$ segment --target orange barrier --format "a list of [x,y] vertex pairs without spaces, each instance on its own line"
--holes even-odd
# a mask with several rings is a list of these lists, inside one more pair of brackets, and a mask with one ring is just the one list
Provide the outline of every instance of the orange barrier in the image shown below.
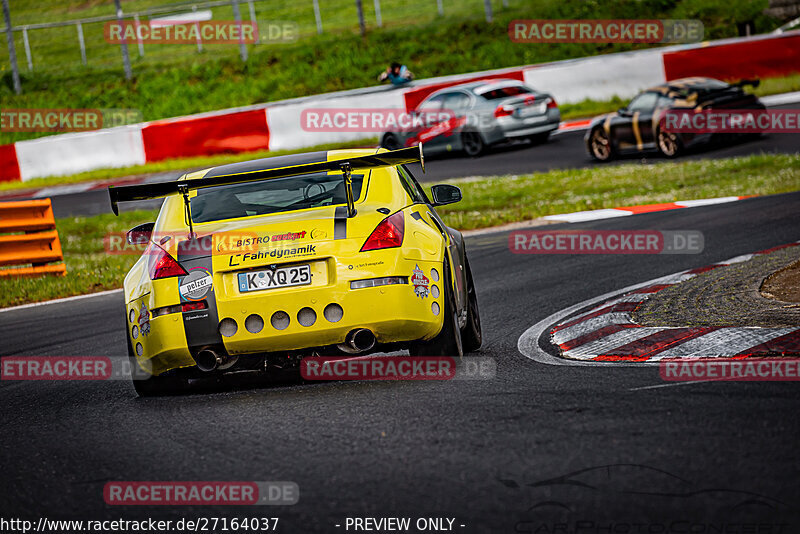
[[52,210],[51,200],[49,198],[40,200],[0,202],[0,235],[0,250],[0,267],[15,266],[11,268],[0,268],[0,277],[19,276],[33,276],[47,274],[66,275],[66,268]]

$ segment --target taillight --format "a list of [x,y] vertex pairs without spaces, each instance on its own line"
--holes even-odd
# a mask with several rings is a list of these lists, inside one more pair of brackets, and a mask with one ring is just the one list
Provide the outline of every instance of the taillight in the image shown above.
[[382,220],[368,238],[360,250],[365,251],[398,247],[402,245],[404,233],[404,215],[402,210]]
[[146,253],[149,254],[148,259],[148,269],[151,280],[161,279],[170,277],[187,275],[185,269],[171,256],[163,249],[151,242]]
[[547,102],[547,108],[557,108],[558,106],[556,101],[554,98],[550,97]]
[[186,312],[207,309],[207,304],[205,300],[191,302],[183,303],[181,306],[181,311]]
[[501,105],[496,108],[493,115],[497,118],[505,116],[509,116],[513,114],[514,110],[512,106],[505,105]]
[[203,310],[208,308],[206,301],[202,300],[203,301],[190,302],[166,307],[156,308],[151,311],[152,318],[156,318],[165,315],[174,313],[194,311],[199,310]]

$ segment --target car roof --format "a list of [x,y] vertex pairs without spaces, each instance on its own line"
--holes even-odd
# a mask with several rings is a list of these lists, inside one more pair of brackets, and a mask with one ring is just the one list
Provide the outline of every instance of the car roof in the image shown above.
[[309,152],[270,157],[217,166],[209,169],[203,176],[209,177],[257,171],[336,160],[338,154],[344,158],[355,155],[369,155],[377,153],[377,149],[370,148],[366,149],[353,149]]
[[704,92],[717,91],[731,86],[727,83],[713,78],[705,77],[690,77],[673,80],[650,88],[645,92],[658,92],[667,95],[685,95],[691,93],[699,93]]
[[482,89],[485,87],[487,91],[498,88],[513,85],[524,85],[522,81],[508,78],[496,78],[496,79],[473,81],[446,87],[438,90],[431,94],[428,98],[454,90],[466,90],[477,94],[477,89]]

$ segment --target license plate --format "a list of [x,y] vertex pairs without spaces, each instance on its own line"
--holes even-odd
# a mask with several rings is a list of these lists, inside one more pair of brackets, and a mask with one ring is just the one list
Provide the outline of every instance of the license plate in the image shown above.
[[543,122],[547,120],[547,116],[537,116],[533,117],[529,117],[524,119],[524,123],[527,124],[531,124],[536,123]]
[[518,117],[529,117],[533,115],[539,115],[543,114],[546,110],[546,104],[544,103],[537,104],[528,106],[522,108],[518,108]]
[[288,267],[278,268],[274,270],[269,269],[265,270],[238,274],[239,292],[245,292],[312,284],[311,283],[310,265],[299,265]]

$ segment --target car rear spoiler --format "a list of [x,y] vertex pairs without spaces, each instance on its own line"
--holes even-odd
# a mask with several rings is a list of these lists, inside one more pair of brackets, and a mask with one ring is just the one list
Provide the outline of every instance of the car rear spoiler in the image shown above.
[[746,86],[750,86],[756,89],[760,84],[760,79],[744,79],[732,84],[732,86],[742,88]]
[[348,204],[348,215],[352,216],[355,212],[353,204],[351,180],[350,176],[353,169],[374,169],[419,162],[424,173],[424,159],[421,143],[417,146],[363,156],[277,168],[186,180],[116,187],[112,186],[108,187],[112,211],[118,216],[118,202],[144,200],[164,197],[172,194],[181,193],[188,207],[188,190],[253,182],[275,178],[296,176],[313,173],[341,170],[345,176],[345,180]]

